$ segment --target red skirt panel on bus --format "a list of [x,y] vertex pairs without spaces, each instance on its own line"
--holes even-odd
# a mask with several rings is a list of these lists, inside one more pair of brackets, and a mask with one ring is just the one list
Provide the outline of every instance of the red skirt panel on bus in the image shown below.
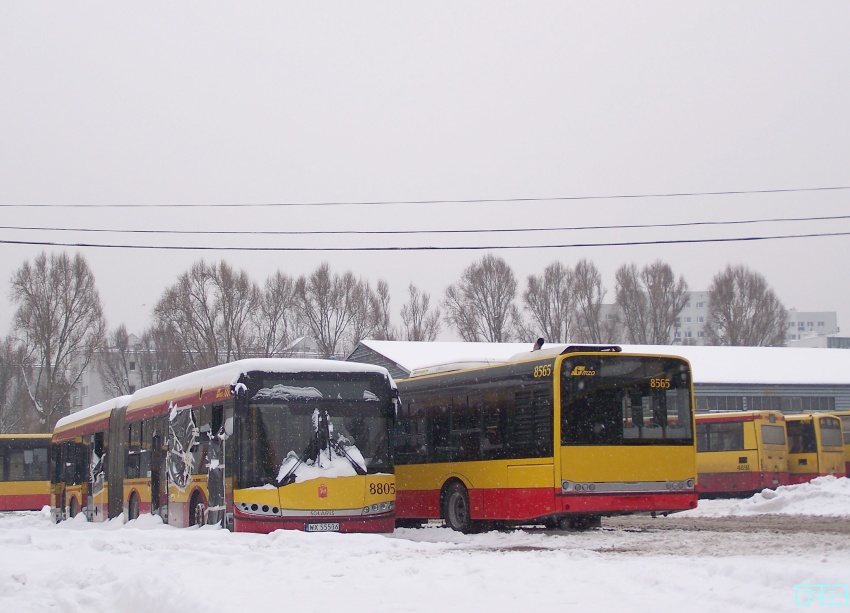
[[43,494],[0,495],[0,511],[20,511],[31,510],[35,511],[40,510],[45,506],[50,506],[50,493]]
[[696,508],[698,500],[697,493],[692,491],[679,491],[681,492],[635,494],[629,493],[607,494],[567,494],[559,496],[559,511],[573,513],[614,514],[620,513],[657,511],[662,512],[686,510]]
[[[545,516],[555,512],[555,491],[550,488],[493,488],[491,489],[472,489],[468,491],[470,507],[470,517],[474,520],[526,520]],[[403,490],[396,493],[396,516],[401,519],[437,519],[441,517],[439,490]]]
[[395,518],[392,514],[373,518],[362,518],[352,519],[340,517],[280,518],[257,517],[243,514],[238,509],[234,509],[234,532],[243,532],[268,534],[278,530],[296,530],[305,531],[307,523],[315,523],[320,524],[328,522],[338,523],[339,529],[334,531],[342,533],[392,533],[395,527]]
[[723,493],[752,492],[764,489],[770,489],[789,484],[789,474],[784,472],[771,472],[767,473],[753,472],[725,473],[699,473],[697,491],[701,493]]

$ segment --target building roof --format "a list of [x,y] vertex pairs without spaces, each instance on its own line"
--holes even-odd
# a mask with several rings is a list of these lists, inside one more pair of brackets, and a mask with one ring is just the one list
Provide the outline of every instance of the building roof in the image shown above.
[[[706,384],[822,385],[850,385],[850,351],[814,348],[686,346],[654,346],[620,345],[624,352],[636,352],[657,355],[680,355],[691,363],[695,383]],[[533,343],[511,343],[419,342],[363,340],[347,359],[357,359],[357,355],[371,354],[373,363],[396,367],[406,375],[414,370],[454,362],[506,361],[519,353],[530,352]],[[554,345],[544,345],[544,350]]]

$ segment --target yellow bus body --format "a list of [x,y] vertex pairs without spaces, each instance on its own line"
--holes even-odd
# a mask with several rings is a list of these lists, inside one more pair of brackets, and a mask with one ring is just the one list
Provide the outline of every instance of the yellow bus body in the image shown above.
[[[457,484],[462,484],[472,522],[491,521],[543,523],[547,525],[562,525],[604,515],[642,511],[665,512],[696,507],[696,456],[692,436],[686,444],[610,445],[562,445],[561,384],[563,364],[577,354],[560,349],[530,353],[526,358],[499,365],[423,376],[398,382],[403,406],[410,415],[414,410],[407,395],[451,395],[457,389],[468,395],[488,392],[488,380],[506,376],[505,372],[534,373],[533,378],[550,380],[552,393],[549,406],[552,422],[549,456],[508,459],[481,459],[422,463],[400,461],[397,448],[396,477],[398,489],[397,514],[402,522],[447,518],[447,502]],[[588,351],[580,352],[580,357],[595,359],[638,358],[675,360],[689,370],[686,361],[674,356],[651,356]],[[687,394],[689,404],[687,422],[680,426],[693,434],[693,391],[689,383]]]
[[[775,488],[789,483],[789,467],[785,417],[780,411],[746,411],[739,412],[696,414],[698,445],[697,455],[698,489],[701,495],[728,495],[749,494],[767,488]],[[765,433],[773,434],[773,439],[765,440]]]

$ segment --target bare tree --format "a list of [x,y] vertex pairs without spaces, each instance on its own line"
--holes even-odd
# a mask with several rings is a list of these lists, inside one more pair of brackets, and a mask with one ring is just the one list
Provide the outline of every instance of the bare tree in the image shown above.
[[155,324],[150,328],[142,333],[137,351],[138,364],[141,387],[146,387],[192,371],[193,366],[185,347],[178,337],[176,330],[168,324]]
[[582,259],[576,265],[573,272],[573,289],[575,297],[576,310],[575,341],[581,343],[599,343],[610,342],[615,339],[608,337],[614,331],[606,328],[601,320],[602,303],[606,292],[602,283],[601,275],[593,263],[586,259]]
[[573,274],[570,269],[559,262],[554,262],[545,268],[542,276],[530,275],[527,280],[527,288],[523,294],[523,299],[526,309],[531,313],[532,321],[537,327],[537,336],[542,335],[547,342],[558,343],[568,342],[571,338],[575,307],[573,303]]
[[130,386],[130,374],[129,365],[131,360],[135,362],[134,348],[130,346],[130,337],[125,326],[122,324],[109,334],[104,345],[96,355],[95,363],[102,380],[103,391],[112,396],[119,396],[131,393]]
[[402,306],[401,315],[404,328],[404,340],[411,341],[420,341],[431,342],[436,340],[440,330],[440,318],[441,314],[439,308],[430,311],[430,294],[420,292],[418,288],[411,283],[408,288],[409,300]]
[[172,330],[192,370],[205,368],[249,356],[257,344],[256,331],[251,315],[257,311],[261,300],[260,291],[244,271],[236,271],[224,262],[208,265],[202,261],[195,264],[178,278],[177,283],[166,290],[154,309],[155,328]]
[[25,361],[25,347],[8,336],[0,342],[0,434],[6,434],[16,432],[34,432],[38,430],[44,430],[38,422],[37,414],[31,407],[26,395],[26,389],[22,367]]
[[447,288],[445,298],[446,318],[465,341],[507,342],[512,340],[521,324],[521,315],[514,301],[517,291],[517,282],[511,269],[504,260],[488,253],[480,261],[467,267],[458,282]]
[[303,276],[298,279],[295,285],[295,299],[301,318],[316,342],[322,356],[327,358],[340,353],[346,334],[351,335],[350,327],[358,315],[358,305],[363,301],[363,289],[352,273],[348,271],[342,275],[332,274],[326,261],[307,277]]
[[670,266],[660,260],[644,267],[640,272],[634,264],[622,265],[616,274],[616,304],[623,316],[623,324],[630,343],[657,345],[669,344],[676,319],[679,315],[687,302],[687,284],[681,275],[677,281]]
[[372,315],[373,319],[372,332],[372,338],[379,340],[397,340],[399,334],[391,322],[390,313],[390,295],[388,283],[384,280],[379,280],[375,292],[371,295],[372,305]]
[[194,264],[187,272],[182,274],[174,285],[167,288],[154,308],[154,326],[161,330],[168,329],[174,333],[173,340],[179,347],[186,359],[191,370],[203,369],[219,364],[218,345],[216,334],[216,321],[218,317],[218,311],[212,296],[212,287],[213,269],[201,261]]
[[297,336],[299,329],[295,293],[295,280],[279,271],[267,279],[260,299],[258,308],[253,312],[253,323],[256,339],[256,352],[263,357],[270,357],[283,355],[285,350]]
[[106,325],[94,277],[85,259],[77,253],[72,260],[66,253],[48,255],[42,252],[32,263],[26,262],[12,277],[11,298],[18,306],[14,319],[14,327],[27,351],[27,360],[32,369],[31,375],[24,377],[30,400],[45,427],[51,428],[59,418],[69,413],[71,392],[91,362],[105,335]]
[[709,304],[705,327],[706,343],[714,345],[741,346],[785,346],[785,332],[787,325],[787,312],[778,297],[769,287],[764,277],[744,266],[729,266],[715,276],[709,290]]
[[212,281],[214,298],[220,318],[217,322],[218,345],[220,360],[225,363],[251,356],[257,341],[251,315],[257,311],[261,302],[261,291],[244,270],[238,272],[223,261],[213,268]]

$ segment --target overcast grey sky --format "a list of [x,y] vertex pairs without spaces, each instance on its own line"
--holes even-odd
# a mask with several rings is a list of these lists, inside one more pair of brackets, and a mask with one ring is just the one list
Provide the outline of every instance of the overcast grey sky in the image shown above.
[[[662,223],[850,215],[850,190],[692,197],[485,203],[403,204],[399,201],[531,198],[850,187],[850,2],[560,2],[283,2],[220,3],[8,2],[0,4],[0,205],[69,204],[104,205],[291,203],[390,201],[398,204],[307,207],[217,208],[2,208],[0,240],[162,245],[290,246],[509,245],[593,243],[850,231],[850,220],[668,229],[569,231],[514,235],[311,237],[143,235],[11,230],[8,226],[203,231],[480,229]],[[396,321],[410,280],[437,298],[483,252],[213,252],[85,248],[112,328],[122,323],[137,332],[149,325],[152,307],[164,289],[196,260],[225,260],[261,281],[278,269],[294,276],[310,272],[326,259],[335,271],[389,281]],[[843,331],[850,336],[850,236],[756,242],[496,251],[523,280],[557,259],[569,265],[586,256],[600,267],[612,301],[614,272],[622,263],[665,260],[696,289],[705,289],[725,264],[746,264],[764,275],[788,308],[837,311]],[[0,244],[0,333],[8,331],[14,310],[7,297],[11,274],[44,247]]]

